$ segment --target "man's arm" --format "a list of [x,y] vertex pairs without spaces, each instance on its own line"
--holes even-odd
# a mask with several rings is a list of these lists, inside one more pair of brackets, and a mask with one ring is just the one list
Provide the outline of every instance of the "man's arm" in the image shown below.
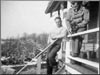
[[83,12],[75,15],[74,16],[72,19],[76,19],[81,17],[84,13]]
[[74,19],[73,19],[71,23],[71,24],[75,24],[73,23],[77,24],[82,21],[82,17]]
[[77,27],[84,27],[89,21],[89,16],[90,18],[89,14],[90,16],[88,9],[86,9],[84,10],[83,21],[77,25],[79,26]]
[[56,40],[55,36],[58,35],[53,32],[50,34],[50,39],[55,40]]
[[66,37],[67,31],[64,27],[59,34],[54,36],[53,38],[58,39],[59,38],[63,38],[65,35]]
[[69,9],[69,13],[68,11],[67,15],[65,19],[65,23],[67,27],[67,30],[70,35],[71,32],[71,27],[70,20],[71,22],[71,17],[72,11],[71,13],[72,9],[73,8]]
[[55,38],[53,38],[54,34],[52,33],[50,33],[48,39],[48,44],[52,43],[54,39],[55,41]]
[[69,21],[67,19],[65,22],[66,24],[68,33],[70,34],[72,29],[71,30],[71,25]]

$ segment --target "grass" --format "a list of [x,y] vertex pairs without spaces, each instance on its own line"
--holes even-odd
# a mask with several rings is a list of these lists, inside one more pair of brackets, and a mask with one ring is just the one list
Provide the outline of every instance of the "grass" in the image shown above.
[[2,73],[3,74],[14,74],[15,71],[16,70],[9,67],[1,67]]
[[[34,68],[30,68],[32,69],[27,69],[27,71],[23,71],[19,74],[37,74],[38,71]],[[46,74],[46,69],[41,69],[41,74]]]

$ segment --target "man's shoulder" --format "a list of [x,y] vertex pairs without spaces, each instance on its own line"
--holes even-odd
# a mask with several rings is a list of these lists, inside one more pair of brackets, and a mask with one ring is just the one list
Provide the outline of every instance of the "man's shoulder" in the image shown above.
[[62,28],[66,29],[66,27],[62,26]]
[[83,7],[82,6],[82,10],[85,12],[89,12],[89,10],[87,8]]
[[62,27],[61,29],[63,30],[67,30],[66,27]]
[[71,12],[75,9],[71,7],[69,10],[69,12]]

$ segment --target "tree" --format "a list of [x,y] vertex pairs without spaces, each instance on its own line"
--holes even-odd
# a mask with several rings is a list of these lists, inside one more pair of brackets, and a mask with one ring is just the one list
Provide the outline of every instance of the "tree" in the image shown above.
[[33,59],[32,58],[40,52],[42,52],[38,49],[43,49],[47,46],[48,34],[44,33],[38,35],[38,36],[34,33],[30,35],[29,35],[25,33],[24,34],[23,36],[19,38],[20,37],[14,38],[9,38],[5,39],[5,44],[4,42],[1,46],[2,53],[0,54],[3,56],[10,57],[9,61],[9,65],[10,63],[14,64],[18,64],[22,63],[25,59],[29,58]]

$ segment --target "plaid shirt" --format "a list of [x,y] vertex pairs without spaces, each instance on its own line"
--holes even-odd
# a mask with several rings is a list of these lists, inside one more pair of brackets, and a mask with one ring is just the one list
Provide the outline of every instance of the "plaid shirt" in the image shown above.
[[89,19],[89,13],[88,9],[84,8],[86,7],[81,6],[79,10],[77,11],[76,12],[74,8],[71,8],[67,14],[66,20],[67,22],[67,27],[68,25],[70,29],[72,24],[76,24],[79,28],[82,27],[86,27],[87,23],[88,25]]

